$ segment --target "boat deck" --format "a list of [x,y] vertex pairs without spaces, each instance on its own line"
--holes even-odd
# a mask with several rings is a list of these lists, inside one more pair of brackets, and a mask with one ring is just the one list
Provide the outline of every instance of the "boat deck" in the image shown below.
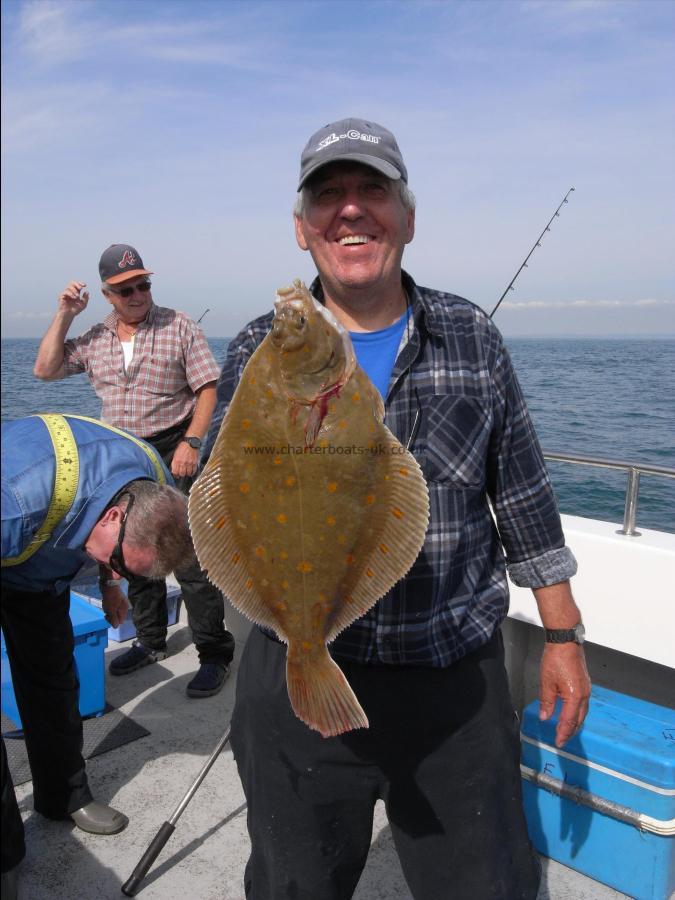
[[[20,869],[19,900],[118,900],[124,884],[164,821],[171,816],[226,730],[234,701],[236,669],[244,639],[239,640],[231,678],[218,696],[201,700],[187,699],[184,688],[198,667],[183,608],[179,622],[170,628],[168,659],[124,677],[106,676],[106,700],[148,730],[151,734],[87,761],[89,777],[96,798],[112,804],[130,817],[130,825],[119,835],[108,837],[85,834],[67,822],[49,822],[33,812],[31,782],[15,789],[26,827],[27,855]],[[176,825],[175,831],[136,893],[144,900],[184,900],[244,900],[243,873],[249,850],[245,801],[229,744],[222,752]],[[378,804],[371,852],[354,900],[411,900],[394,848],[382,804]],[[539,900],[616,900],[625,896],[552,861],[543,858],[544,874]],[[130,645],[111,642],[106,652],[106,669],[109,660]]]

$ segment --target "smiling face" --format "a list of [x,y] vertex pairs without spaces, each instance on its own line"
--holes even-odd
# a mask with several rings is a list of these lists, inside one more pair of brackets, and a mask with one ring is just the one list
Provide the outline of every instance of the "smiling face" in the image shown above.
[[401,278],[401,261],[405,245],[412,240],[414,233],[414,211],[404,208],[398,184],[365,165],[339,162],[324,167],[307,183],[303,213],[295,218],[296,238],[301,249],[309,251],[319,272],[329,308],[332,304],[353,306],[398,302],[402,295]]
[[111,286],[103,293],[116,311],[121,321],[126,324],[133,325],[142,322],[146,317],[153,303],[151,290],[144,292],[135,289],[130,297],[123,297],[118,293],[121,289],[125,289],[150,282],[148,276],[140,275]]

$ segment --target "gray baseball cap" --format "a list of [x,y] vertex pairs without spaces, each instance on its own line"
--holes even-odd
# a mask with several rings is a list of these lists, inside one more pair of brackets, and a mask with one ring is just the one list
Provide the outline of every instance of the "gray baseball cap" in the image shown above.
[[135,248],[126,244],[113,244],[104,251],[99,262],[99,272],[101,281],[111,284],[116,284],[139,275],[149,275],[154,273],[144,268],[142,260]]
[[310,177],[323,166],[338,161],[352,161],[372,167],[392,180],[402,180],[407,183],[407,172],[401,153],[394,136],[389,130],[375,123],[356,118],[348,118],[327,125],[319,130],[310,138],[301,155],[299,191]]

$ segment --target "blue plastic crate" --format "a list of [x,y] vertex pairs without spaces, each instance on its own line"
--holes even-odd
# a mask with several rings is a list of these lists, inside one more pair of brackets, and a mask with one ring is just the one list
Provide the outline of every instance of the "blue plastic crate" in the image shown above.
[[[97,576],[80,580],[72,585],[71,592],[100,611],[102,602]],[[115,642],[124,642],[136,636],[136,630],[132,618],[132,611],[129,607],[125,620],[118,626],[108,628],[108,638]],[[167,609],[168,625],[173,625],[178,621],[180,610],[181,592],[178,586],[167,585]],[[127,595],[128,583],[125,579],[120,579],[119,588]]]
[[[82,717],[101,715],[105,709],[104,662],[104,651],[108,644],[107,623],[102,612],[86,603],[76,595],[71,593],[70,614],[75,643],[74,656],[80,684],[79,707]],[[3,634],[1,642],[1,702],[2,712],[12,720],[19,730],[22,726],[14,691],[11,672]]]
[[554,739],[557,717],[543,723],[538,720],[538,700],[524,710],[522,730],[522,763],[524,803],[531,840],[539,852],[639,900],[669,900],[675,887],[675,711],[597,686],[592,692],[590,709],[582,730],[561,749],[555,748]]

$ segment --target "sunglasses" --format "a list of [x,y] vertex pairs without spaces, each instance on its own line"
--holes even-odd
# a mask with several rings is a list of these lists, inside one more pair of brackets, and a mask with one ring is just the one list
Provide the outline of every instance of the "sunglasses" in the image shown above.
[[150,291],[152,286],[150,281],[144,281],[134,285],[121,288],[117,288],[112,286],[108,286],[107,290],[123,298],[130,298],[136,290],[141,293],[146,293]]
[[116,544],[111,554],[109,561],[110,568],[116,573],[129,581],[137,576],[129,571],[124,560],[122,548],[128,516],[134,501],[134,495],[128,492],[124,492],[114,499],[113,505],[117,503],[125,494],[128,498],[128,502],[121,521]]

